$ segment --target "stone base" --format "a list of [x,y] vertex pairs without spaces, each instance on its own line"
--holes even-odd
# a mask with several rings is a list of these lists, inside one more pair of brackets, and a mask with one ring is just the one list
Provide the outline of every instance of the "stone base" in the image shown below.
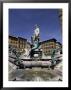
[[42,51],[34,51],[33,54],[33,58],[41,58],[42,56]]

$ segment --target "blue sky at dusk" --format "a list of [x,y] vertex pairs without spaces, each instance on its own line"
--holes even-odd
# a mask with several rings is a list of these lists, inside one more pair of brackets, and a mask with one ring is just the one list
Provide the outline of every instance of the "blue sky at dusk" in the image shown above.
[[40,38],[41,40],[39,41],[49,40],[47,39],[55,38],[57,41],[62,43],[61,25],[60,22],[58,9],[9,9],[9,35],[15,36],[20,37],[18,36],[25,38],[29,41],[31,40],[31,36],[32,36],[34,32],[34,27],[36,23],[39,27],[40,29]]

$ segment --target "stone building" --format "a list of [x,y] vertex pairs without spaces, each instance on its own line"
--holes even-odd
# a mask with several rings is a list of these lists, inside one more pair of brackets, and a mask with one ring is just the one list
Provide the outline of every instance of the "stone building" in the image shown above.
[[17,48],[17,50],[21,51],[19,52],[24,52],[25,47],[26,48],[27,41],[28,40],[20,37],[9,36],[9,45],[13,46],[13,47]]
[[[26,49],[29,51],[31,48],[31,43],[27,41],[28,40],[20,37],[9,36],[9,45],[11,45],[16,48],[17,48],[17,50],[21,52],[25,52],[25,48]],[[62,48],[62,44],[59,42],[57,42],[57,40],[53,38],[51,39],[40,42],[40,46],[42,50],[42,52],[43,52],[45,56],[51,55],[52,54],[52,50],[55,49]]]
[[48,56],[46,55],[51,55],[52,54],[52,50],[56,48],[56,39],[52,38],[54,39],[50,39],[45,41],[40,42],[41,47],[42,51],[44,54],[44,55]]

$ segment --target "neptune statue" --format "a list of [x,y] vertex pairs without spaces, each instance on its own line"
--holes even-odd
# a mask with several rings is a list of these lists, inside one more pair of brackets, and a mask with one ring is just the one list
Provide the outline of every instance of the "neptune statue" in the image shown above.
[[33,45],[32,50],[38,49],[39,45],[39,28],[36,24],[35,26],[34,34],[31,38],[31,40]]
[[40,38],[40,34],[39,36],[40,30],[38,26],[38,25],[35,25],[34,33],[32,37],[31,38],[32,45],[30,55],[31,53],[31,58],[34,54],[39,53],[39,49],[40,43],[39,45]]

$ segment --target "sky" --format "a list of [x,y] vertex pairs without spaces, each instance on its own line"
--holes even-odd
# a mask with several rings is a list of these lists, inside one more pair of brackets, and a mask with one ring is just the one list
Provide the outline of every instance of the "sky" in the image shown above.
[[29,41],[31,41],[31,36],[33,35],[34,31],[34,26],[37,24],[39,26],[40,32],[40,41],[44,41],[50,39],[55,38],[57,41],[62,43],[62,40],[61,27],[59,16],[59,12],[58,9],[9,9],[9,35],[15,36],[17,37],[21,37],[25,38]]

